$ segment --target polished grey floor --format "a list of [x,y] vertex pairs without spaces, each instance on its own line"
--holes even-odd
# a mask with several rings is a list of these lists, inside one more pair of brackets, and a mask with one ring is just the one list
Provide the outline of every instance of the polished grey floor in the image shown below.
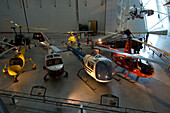
[[[30,93],[32,87],[38,85],[46,87],[47,89],[46,95],[50,96],[66,98],[71,99],[75,99],[85,101],[100,103],[101,95],[106,94],[111,94],[119,97],[119,107],[125,107],[146,110],[159,112],[162,113],[170,113],[170,73],[167,69],[167,67],[152,63],[155,69],[155,75],[151,78],[139,78],[139,81],[135,83],[131,83],[123,79],[119,81],[114,80],[109,83],[104,84],[96,82],[93,78],[90,77],[83,71],[79,74],[86,79],[88,79],[88,84],[96,90],[93,90],[89,87],[77,76],[77,72],[83,67],[79,62],[75,56],[70,52],[65,52],[61,54],[63,58],[65,69],[68,73],[70,77],[62,77],[58,79],[54,80],[50,79],[49,81],[44,82],[43,78],[47,71],[43,70],[44,60],[44,56],[47,55],[47,49],[36,43],[37,47],[32,46],[32,48],[27,50],[25,56],[27,58],[32,58],[35,63],[37,67],[36,70],[31,70],[32,66],[30,62],[27,62],[22,72],[18,78],[19,82],[13,84],[13,78],[7,74],[6,75],[0,70],[0,89],[2,89],[20,92]],[[2,98],[7,106],[8,110],[12,113],[31,113],[29,112],[38,113],[77,113],[78,109],[67,108],[63,107],[59,107],[45,104],[19,100],[16,105],[10,105],[10,99]],[[152,42],[152,44],[170,53],[170,47],[169,45],[170,41],[170,37],[154,35],[149,35],[149,42]],[[61,42],[68,39],[68,35],[60,34],[46,34],[46,36],[55,41],[56,46],[63,50],[67,48],[62,46]],[[13,56],[13,53],[9,53],[0,59],[0,69],[3,69],[4,63],[9,60],[9,58]],[[152,52],[147,49],[140,52],[143,56],[152,58]],[[0,37],[1,40],[4,36],[9,39],[13,38],[13,35],[1,34]],[[110,59],[110,53],[102,51],[102,54]],[[90,53],[90,50],[83,46],[83,53]],[[129,78],[134,79],[137,77],[130,73]],[[121,73],[122,69],[121,68],[117,68],[116,71]],[[26,34],[27,37],[32,38],[32,34]],[[154,56],[155,59],[161,61],[155,54]],[[127,74],[126,70],[123,74]],[[91,113],[91,111],[87,111],[87,113]],[[95,36],[91,38],[96,38]],[[81,40],[86,40],[82,38]]]

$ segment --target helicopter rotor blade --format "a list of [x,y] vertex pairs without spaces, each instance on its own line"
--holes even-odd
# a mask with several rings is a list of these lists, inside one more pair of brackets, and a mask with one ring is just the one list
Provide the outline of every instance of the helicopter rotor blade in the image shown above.
[[46,28],[41,28],[29,27],[21,27],[24,29],[29,29],[42,30],[49,30]]
[[156,31],[144,32],[132,32],[132,34],[146,34],[147,33],[152,34],[163,35],[167,35],[167,30],[162,30],[164,31]]
[[8,19],[5,19],[5,21],[7,21],[13,24],[19,28],[19,29],[23,28],[21,29],[29,29],[42,30],[49,30],[45,28],[41,28],[29,27],[22,27],[17,24],[13,21]]
[[0,25],[2,27],[6,28],[10,28],[11,30],[11,27],[2,25]]
[[1,57],[10,51],[16,48],[15,46],[13,47],[12,47],[9,49],[1,53],[0,56]]
[[20,29],[16,27],[12,27],[1,25],[0,25],[2,27],[12,29]]
[[132,38],[132,40],[133,40],[146,45],[151,47],[169,56],[170,56],[170,53],[167,52],[160,49],[156,47],[146,43],[136,39]]
[[22,27],[20,26],[11,20],[7,19],[4,20],[7,21],[13,24],[19,28]]
[[139,54],[130,54],[119,51],[114,50],[100,47],[96,47],[94,48],[99,49],[111,52],[120,54],[124,55],[128,57],[137,58],[135,59],[140,59],[152,62],[159,64],[168,66],[169,68],[170,66],[170,65],[167,64],[162,62],[157,61],[153,59],[146,58],[138,55]]

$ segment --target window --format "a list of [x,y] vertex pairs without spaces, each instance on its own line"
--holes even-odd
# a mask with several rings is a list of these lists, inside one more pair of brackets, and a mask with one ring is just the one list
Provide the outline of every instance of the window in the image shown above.
[[23,66],[23,62],[21,58],[12,58],[9,63],[10,67],[12,65],[20,65],[22,67]]
[[145,15],[145,23],[146,25],[144,26],[148,26],[145,28],[149,31],[167,30],[168,28],[168,14],[167,7],[166,7],[162,5],[166,3],[165,1],[167,0],[142,0],[144,8],[146,9],[150,9],[154,10],[154,14],[150,16]]
[[64,64],[63,63],[61,58],[55,58],[57,59],[53,59],[47,60],[47,66],[51,66],[60,64]]
[[88,67],[92,69],[93,71],[94,63],[92,62],[88,62]]

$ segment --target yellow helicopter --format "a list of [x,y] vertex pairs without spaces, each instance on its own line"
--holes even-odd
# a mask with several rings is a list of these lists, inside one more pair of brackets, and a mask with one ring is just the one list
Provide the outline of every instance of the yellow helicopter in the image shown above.
[[74,45],[77,41],[75,37],[76,36],[74,36],[72,31],[70,31],[70,38],[69,36],[67,44],[70,45]]
[[[18,82],[17,78],[20,74],[25,65],[25,61],[26,61],[30,60],[33,65],[33,69],[36,69],[36,64],[34,64],[31,58],[27,59],[24,58],[24,56],[26,49],[26,45],[25,43],[24,47],[9,60],[9,63],[7,62],[5,62],[5,65],[2,71],[4,72],[2,73],[7,73],[8,71],[9,75],[14,76],[14,82]],[[9,64],[9,65],[7,69],[7,64]]]

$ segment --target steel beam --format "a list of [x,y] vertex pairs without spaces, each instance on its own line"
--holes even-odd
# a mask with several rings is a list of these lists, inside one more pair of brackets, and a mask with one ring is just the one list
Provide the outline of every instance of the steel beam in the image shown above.
[[56,0],[53,0],[54,6],[55,8],[56,6]]
[[9,9],[9,5],[8,0],[6,0],[7,6],[8,10]]

